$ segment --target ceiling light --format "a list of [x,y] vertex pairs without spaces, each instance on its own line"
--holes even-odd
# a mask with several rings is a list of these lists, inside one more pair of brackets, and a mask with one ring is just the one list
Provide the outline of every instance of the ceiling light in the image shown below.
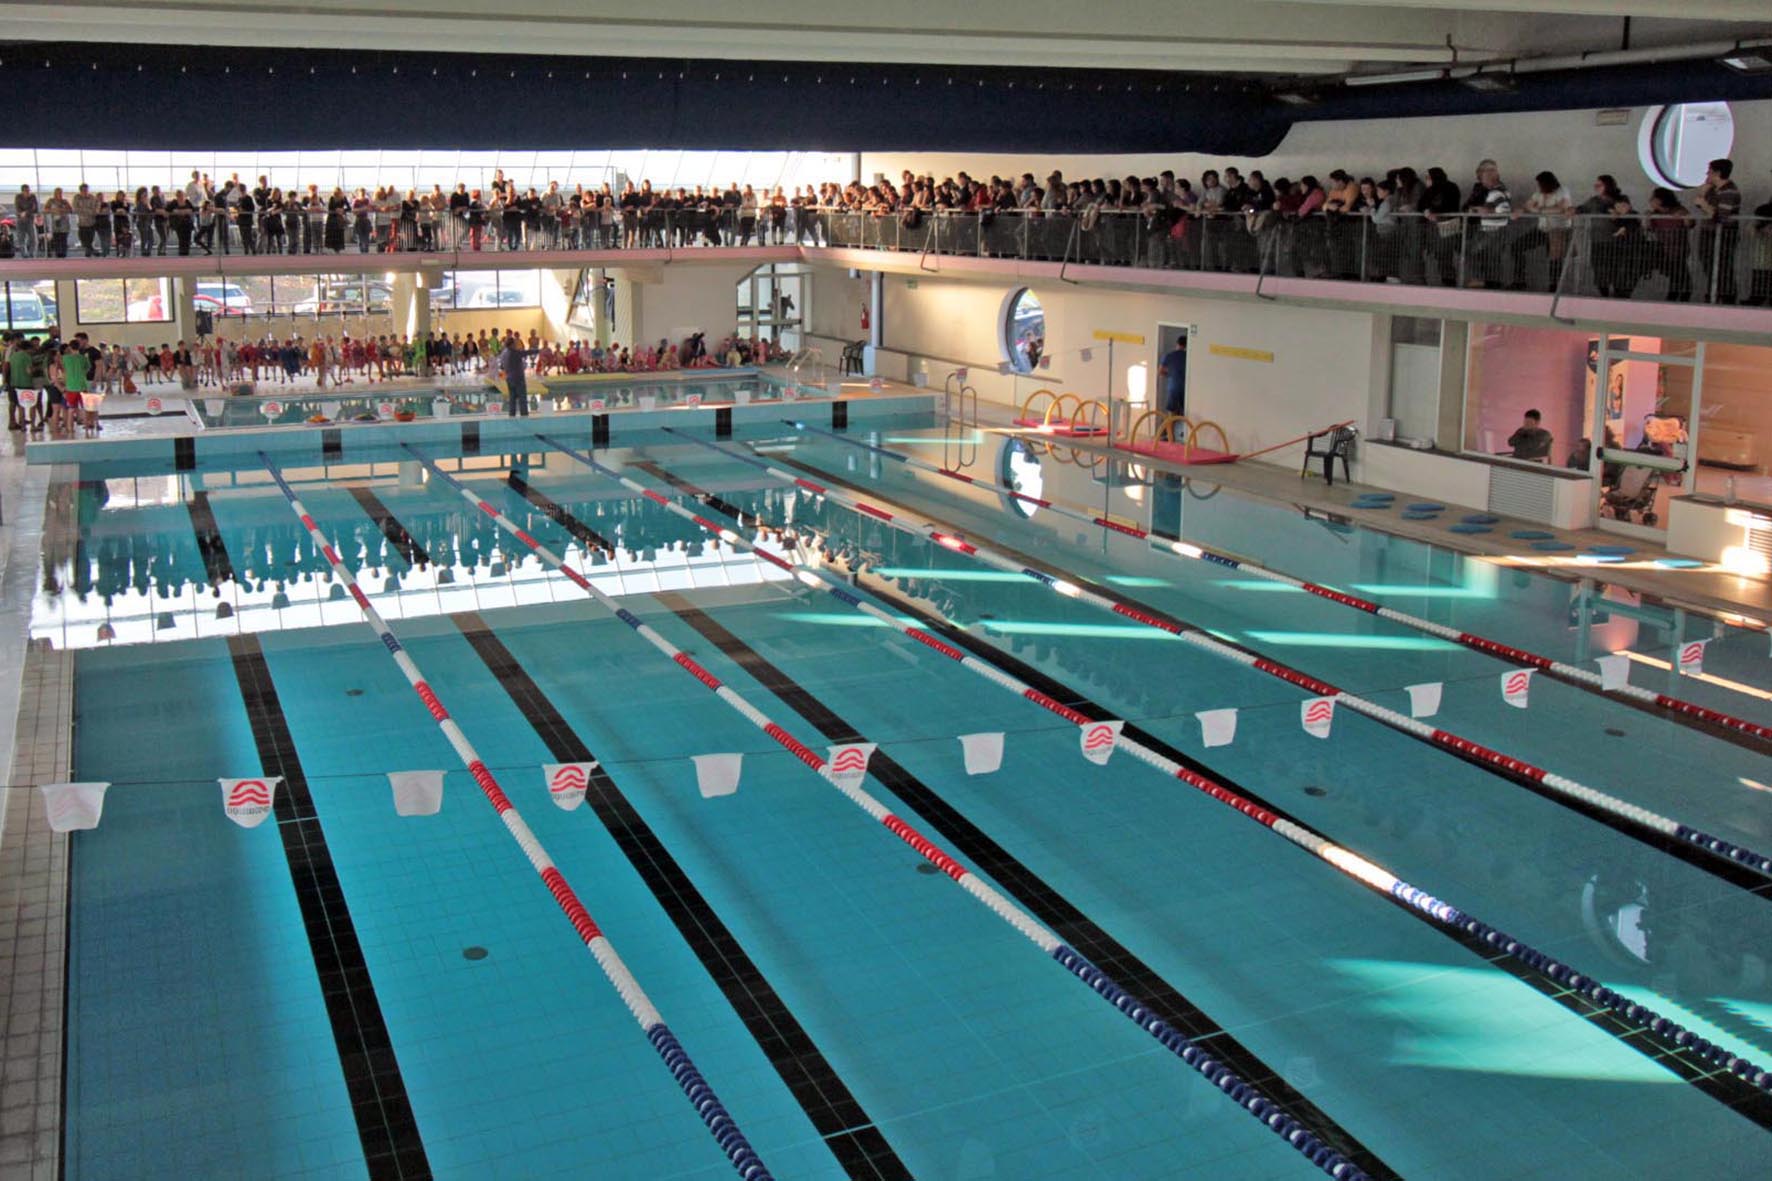
[[1474,91],[1485,93],[1505,93],[1514,91],[1517,87],[1512,73],[1488,72],[1479,72],[1459,79],[1461,84]]
[[1738,49],[1720,58],[1722,64],[1738,72],[1753,74],[1772,72],[1772,50],[1762,47]]
[[1315,92],[1297,89],[1295,90],[1285,90],[1273,92],[1271,96],[1275,101],[1292,106],[1308,106],[1315,105],[1321,101],[1320,95]]
[[1444,76],[1444,71],[1438,69],[1386,74],[1358,75],[1347,77],[1344,81],[1347,86],[1356,87],[1408,83],[1441,80]]

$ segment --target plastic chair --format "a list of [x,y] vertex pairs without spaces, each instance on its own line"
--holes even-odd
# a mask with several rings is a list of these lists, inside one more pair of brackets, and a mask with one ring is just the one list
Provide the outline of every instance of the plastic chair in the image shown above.
[[1344,480],[1350,480],[1348,462],[1358,433],[1352,426],[1343,426],[1308,436],[1306,440],[1306,450],[1301,468],[1301,478],[1307,474],[1313,458],[1322,458],[1324,477],[1327,485],[1333,486],[1333,468],[1335,460],[1339,458],[1342,464]]

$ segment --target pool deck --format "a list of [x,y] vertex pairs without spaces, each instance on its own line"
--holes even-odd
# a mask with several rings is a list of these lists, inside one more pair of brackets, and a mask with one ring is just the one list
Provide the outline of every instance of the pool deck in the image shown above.
[[[1569,581],[1591,579],[1700,612],[1744,617],[1730,621],[1772,628],[1772,578],[1739,574],[1711,565],[1693,569],[1673,569],[1655,565],[1657,560],[1678,556],[1652,541],[1596,529],[1559,530],[1535,521],[1500,516],[1489,534],[1454,534],[1447,527],[1465,515],[1490,512],[1486,507],[1445,502],[1445,511],[1438,520],[1406,520],[1394,509],[1369,510],[1353,506],[1363,494],[1393,493],[1377,486],[1339,480],[1330,487],[1315,473],[1300,477],[1294,448],[1280,462],[1248,462],[1189,467],[1143,455],[1129,456],[1139,464],[1298,510],[1330,515],[1355,525]],[[1013,407],[981,406],[981,427],[993,433],[1041,438],[1036,432],[1012,427]],[[1637,551],[1621,562],[1600,563],[1576,557],[1593,546],[1629,544]],[[1533,549],[1531,541],[1510,537],[1515,530],[1537,530],[1572,548],[1551,554]],[[1057,445],[1093,455],[1107,455],[1107,445],[1084,439],[1062,439]],[[1409,494],[1395,493],[1399,507],[1413,498]]]

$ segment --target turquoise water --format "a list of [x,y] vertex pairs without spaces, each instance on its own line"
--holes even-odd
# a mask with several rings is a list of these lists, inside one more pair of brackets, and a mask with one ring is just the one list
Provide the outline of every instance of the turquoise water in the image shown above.
[[[209,471],[81,488],[80,547],[39,609],[66,639],[109,619],[118,639],[77,657],[77,777],[114,781],[102,826],[74,839],[70,973],[69,1176],[374,1176],[278,824],[242,831],[222,816],[215,779],[262,770],[225,635],[257,634],[340,886],[429,1169],[437,1176],[720,1177],[732,1171],[354,606],[338,599],[283,499],[257,473]],[[540,782],[549,747],[465,634],[484,620],[700,892],[915,1178],[1277,1178],[1319,1175],[1296,1153],[718,701],[445,488],[391,464],[286,473],[777,1177],[842,1177],[845,1169],[655,895],[590,808],[559,812]],[[913,778],[866,787],[970,865],[926,805],[935,797],[1135,955],[1393,1171],[1407,1177],[1745,1176],[1765,1158],[1767,1132],[1649,1058],[1260,827],[1123,755],[1096,769],[1078,756],[1076,729],[824,596],[706,544],[694,527],[538,445],[522,476],[618,549],[585,572],[809,746],[827,741],[799,708],[823,708],[876,743]],[[735,461],[663,439],[598,457],[667,492],[651,462],[749,514],[814,530],[893,587],[1403,876],[1763,1064],[1772,1058],[1769,900],[1342,709],[1327,743],[1299,731],[1299,690],[822,502]],[[780,439],[767,449],[1010,545],[1397,708],[1406,683],[1446,681],[1440,725],[1762,850],[1770,844],[1765,756],[1539,677],[1524,713],[1499,702],[1500,663],[1334,605],[1040,514],[1032,519],[825,441]],[[1046,489],[1553,656],[1628,645],[1665,658],[1670,640],[1654,614],[1571,629],[1568,586],[1194,487],[1125,492],[1048,465]],[[507,485],[502,457],[464,464],[471,485],[576,564],[580,542]],[[1706,670],[1765,690],[1765,635],[1731,631],[1710,646]],[[448,769],[439,815],[396,817],[384,771]],[[811,695],[784,699],[696,626],[694,607]],[[187,502],[200,484],[234,577],[213,590]],[[701,799],[689,755],[744,752],[740,792]],[[1002,770],[967,777],[956,734],[1005,732]],[[410,563],[345,485],[363,482],[430,560]],[[1678,692],[1764,722],[1764,700],[1685,678]],[[1204,751],[1193,710],[1239,707],[1236,743]],[[891,444],[938,456],[914,431]]]
[[[255,397],[207,396],[191,400],[198,418],[208,429],[300,424],[317,413],[334,422],[392,418],[397,413],[410,413],[417,418],[450,417],[503,411],[504,394],[488,382],[481,387],[414,388],[410,383],[392,387],[368,384],[358,377],[350,387],[282,393],[273,381],[258,382]],[[780,399],[783,383],[776,377],[758,372],[710,371],[650,380],[644,375],[532,375],[528,381],[539,411],[631,408],[649,404],[664,406],[686,404],[695,399],[720,402]]]

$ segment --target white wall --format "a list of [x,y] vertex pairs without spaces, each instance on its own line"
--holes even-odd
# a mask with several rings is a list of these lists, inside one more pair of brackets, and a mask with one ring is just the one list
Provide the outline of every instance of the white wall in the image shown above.
[[[1097,330],[1141,334],[1146,344],[1115,346],[1113,382],[1116,403],[1126,397],[1128,366],[1144,361],[1150,374],[1149,397],[1156,398],[1158,323],[1199,326],[1190,344],[1188,414],[1222,424],[1235,451],[1252,451],[1338,420],[1354,419],[1366,430],[1388,382],[1388,318],[1368,313],[1119,291],[1054,283],[1031,288],[1045,309],[1050,369],[1026,377],[998,375],[996,365],[1005,358],[999,332],[1009,284],[924,276],[885,276],[885,348],[904,354],[881,365],[885,376],[907,378],[924,371],[935,389],[956,362],[971,366],[971,381],[986,400],[1018,404],[1040,387],[1102,399],[1108,385],[1108,349],[1092,337]],[[817,270],[814,328],[822,328],[833,314],[850,338],[865,280],[850,280],[843,270]],[[1272,361],[1214,353],[1214,346],[1272,353]],[[1274,457],[1281,464],[1298,462],[1295,451]]]
[[623,345],[654,344],[662,337],[675,344],[694,331],[706,332],[710,347],[737,330],[737,282],[756,268],[752,263],[716,265],[698,263],[692,266],[669,266],[610,268],[618,290],[618,316],[624,308],[619,301],[622,287],[628,288],[632,310],[626,318],[618,319],[614,339]]
[[[1645,108],[1634,108],[1624,126],[1597,126],[1593,110],[1359,121],[1297,123],[1276,151],[1265,157],[1209,157],[1193,154],[1118,156],[1039,156],[939,153],[865,153],[862,161],[865,180],[882,171],[895,180],[904,168],[945,177],[964,169],[977,178],[1031,172],[1042,179],[1056,167],[1068,177],[1155,175],[1165,169],[1195,180],[1205,168],[1261,168],[1268,177],[1314,174],[1321,178],[1338,165],[1357,175],[1381,175],[1389,167],[1442,165],[1454,181],[1466,187],[1478,159],[1495,157],[1512,189],[1528,191],[1534,173],[1550,168],[1580,200],[1598,173],[1611,173],[1641,207],[1651,185],[1637,162],[1637,135]],[[1772,196],[1772,100],[1734,103],[1736,176],[1750,208]]]

